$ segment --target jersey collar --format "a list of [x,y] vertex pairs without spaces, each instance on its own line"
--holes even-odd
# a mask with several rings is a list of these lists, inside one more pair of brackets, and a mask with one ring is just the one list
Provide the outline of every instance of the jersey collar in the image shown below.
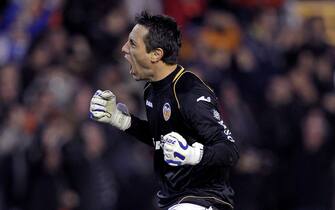
[[184,71],[184,68],[182,66],[178,65],[177,65],[176,69],[168,75],[168,76],[161,80],[153,82],[151,82],[153,89],[156,90],[163,88],[167,85],[170,84],[175,81],[180,74]]

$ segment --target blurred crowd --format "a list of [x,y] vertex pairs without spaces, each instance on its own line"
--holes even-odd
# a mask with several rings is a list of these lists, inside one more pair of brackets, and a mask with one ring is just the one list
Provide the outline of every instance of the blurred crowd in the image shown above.
[[129,74],[129,67],[121,53],[121,47],[128,37],[134,15],[144,9],[157,13],[164,13],[175,17],[181,27],[183,39],[179,63],[200,76],[215,90],[221,103],[221,110],[236,139],[240,152],[240,159],[230,178],[236,193],[236,210],[332,210],[335,199],[334,193],[335,115],[335,51],[326,33],[324,19],[319,16],[299,18],[288,9],[293,1],[274,0],[123,0],[1,0],[0,5],[0,210],[156,210],[154,195],[156,187],[152,165],[152,149],[110,126],[96,123],[88,118],[89,100],[97,89],[110,89],[118,96],[118,100],[126,104],[132,113],[145,119],[142,97],[143,82],[134,82]]

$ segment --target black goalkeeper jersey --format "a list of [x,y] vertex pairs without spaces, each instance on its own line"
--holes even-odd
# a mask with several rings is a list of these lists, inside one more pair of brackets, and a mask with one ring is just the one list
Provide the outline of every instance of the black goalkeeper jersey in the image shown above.
[[[224,123],[218,109],[218,104],[216,96],[210,88],[199,78],[191,72],[185,71],[183,67],[178,66],[177,69],[161,81],[146,83],[144,91],[144,100],[146,108],[147,117],[147,121],[141,120],[132,115],[131,127],[125,131],[134,136],[141,141],[155,148],[154,160],[154,169],[159,181],[160,190],[157,194],[160,208],[165,208],[178,203],[186,202],[206,206],[214,206],[220,209],[232,209],[233,202],[232,197],[234,193],[229,184],[229,172],[231,168],[236,162],[238,158],[238,153],[234,143],[234,139],[230,131]],[[177,132],[185,138],[189,145],[198,142],[204,145],[204,152],[203,157],[200,163],[196,165],[170,166],[164,161],[163,151],[160,144],[161,137],[173,131]]]

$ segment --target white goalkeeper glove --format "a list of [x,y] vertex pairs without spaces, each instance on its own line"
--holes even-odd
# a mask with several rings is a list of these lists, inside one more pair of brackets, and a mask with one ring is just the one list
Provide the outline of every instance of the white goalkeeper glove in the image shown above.
[[162,137],[164,158],[165,162],[169,164],[171,166],[190,165],[194,165],[198,164],[201,160],[203,155],[203,145],[197,142],[193,143],[192,146],[188,145],[186,140],[179,134],[175,132],[172,132]]
[[90,114],[91,118],[99,122],[109,123],[110,124],[116,127],[121,130],[125,130],[129,128],[131,124],[131,118],[129,115],[128,109],[127,109],[126,105],[120,103],[116,104],[116,96],[109,90],[104,90],[106,91],[97,90],[91,100],[90,105]]

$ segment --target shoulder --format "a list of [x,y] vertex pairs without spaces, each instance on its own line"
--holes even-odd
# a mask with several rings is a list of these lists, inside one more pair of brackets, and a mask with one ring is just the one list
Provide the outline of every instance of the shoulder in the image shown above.
[[198,76],[194,73],[189,71],[184,71],[174,82],[174,90],[179,94],[187,93],[194,90],[201,90],[208,91],[212,93],[214,93],[212,89]]
[[173,86],[175,96],[178,103],[178,106],[180,106],[180,100],[184,99],[186,100],[201,96],[201,95],[205,96],[205,95],[209,96],[213,96],[215,95],[212,89],[198,76],[194,73],[189,71],[184,71],[180,76],[175,79]]

